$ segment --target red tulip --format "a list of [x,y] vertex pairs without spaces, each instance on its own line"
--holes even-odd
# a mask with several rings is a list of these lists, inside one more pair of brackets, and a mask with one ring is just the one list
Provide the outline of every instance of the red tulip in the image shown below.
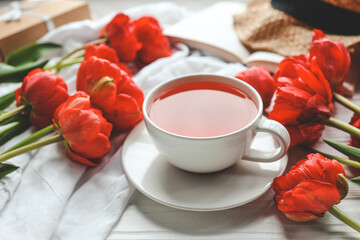
[[117,53],[120,60],[126,62],[133,61],[136,57],[137,52],[143,45],[137,40],[132,28],[130,19],[127,15],[120,13],[115,16],[104,28],[101,34],[105,36],[108,40],[111,47],[115,49]]
[[[281,123],[289,128],[292,127],[299,128],[299,125],[307,123],[324,124],[327,119],[329,119],[333,111],[332,94],[329,84],[313,60],[310,63],[311,72],[293,59],[287,58],[280,63],[278,72],[275,75],[275,79],[279,86],[276,95],[275,103],[272,110],[269,115],[270,118]],[[298,137],[295,141],[293,134],[292,141],[300,143]],[[320,136],[318,131],[316,136]],[[316,129],[320,131],[320,127]],[[305,138],[303,142],[307,142]]]
[[113,123],[115,128],[120,131],[125,131],[130,129],[143,119],[142,108],[142,104],[144,99],[142,91],[138,88],[132,80],[128,80],[126,84],[122,89],[118,88],[118,93],[116,96],[115,104],[113,105],[111,109],[104,110],[104,115],[109,121]]
[[128,68],[126,64],[122,62],[120,62],[115,50],[112,48],[103,43],[100,44],[95,46],[96,45],[89,45],[85,47],[85,49],[84,60],[88,60],[90,57],[94,56],[96,57],[105,59],[115,64],[121,69],[128,73],[131,77],[132,75],[132,71]]
[[276,80],[280,77],[297,78],[297,72],[295,68],[296,65],[300,65],[307,69],[308,70],[310,70],[310,65],[309,54],[305,55],[292,56],[285,59],[280,63],[278,68],[274,75],[274,79]]
[[324,74],[325,78],[329,81],[333,90],[341,93],[343,89],[343,83],[346,79],[350,66],[351,61],[349,53],[343,43],[339,41],[333,41],[328,39],[321,30],[315,29],[313,31],[313,39],[312,46],[310,50],[310,58],[315,57],[317,64]]
[[66,152],[71,160],[90,166],[95,166],[99,163],[100,159],[108,153],[111,147],[109,139],[112,128],[112,124],[107,122],[107,121],[102,115],[101,111],[92,107],[91,108],[90,98],[85,92],[78,92],[69,97],[68,100],[58,107],[55,113],[53,121],[55,131],[61,134],[64,139],[64,141]]
[[[360,115],[355,113],[354,113],[352,118],[351,119],[350,124],[355,127],[360,129]],[[352,135],[350,135],[351,139],[350,142],[350,146],[357,147],[355,148],[360,148],[360,139]]]
[[170,56],[172,51],[170,45],[168,38],[162,34],[162,29],[159,24],[157,20],[153,17],[149,16],[145,16],[140,18],[133,23],[134,28],[134,32],[138,40],[138,41],[142,43],[142,47],[138,53],[139,57],[141,61],[147,64],[152,62],[160,58]]
[[25,105],[25,111],[29,113],[30,119],[33,125],[39,128],[45,127],[51,124],[51,120],[56,109],[59,105],[65,101],[68,97],[67,87],[62,77],[52,72],[47,70],[35,69],[29,73],[24,79],[22,84],[20,88],[15,91],[15,95],[17,106]]
[[83,62],[79,69],[77,79],[77,90],[86,92],[90,95],[92,103],[103,111],[104,116],[113,124],[115,129],[122,131],[130,129],[143,118],[142,111],[143,93],[134,83],[128,74],[121,70],[115,65],[104,59],[100,59],[92,56],[91,58]]
[[267,68],[258,66],[253,66],[243,71],[238,73],[235,77],[246,82],[256,89],[260,95],[262,99],[264,106],[264,108],[267,108],[270,104],[271,100],[276,89],[276,85],[274,80]]
[[311,66],[312,72],[309,71],[301,65],[296,63],[291,59],[284,59],[279,65],[279,71],[287,72],[291,72],[291,74],[282,76],[277,73],[275,78],[280,86],[278,90],[273,111],[269,114],[275,119],[284,124],[294,124],[308,122],[317,122],[322,123],[329,118],[333,111],[332,94],[329,83],[327,82],[322,73],[312,61]]
[[308,122],[310,123],[306,123],[295,125],[285,125],[290,135],[291,141],[289,148],[291,148],[300,144],[307,144],[309,145],[314,143],[320,138],[325,127],[321,124],[313,122]]
[[67,101],[62,104],[58,106],[53,116],[53,120],[52,118],[53,123],[59,121],[59,118],[64,111],[71,108],[74,109],[87,109],[91,108],[91,104],[89,95],[86,93],[81,91],[79,91],[74,94],[74,95],[68,97]]
[[99,58],[95,57],[91,57],[83,62],[80,67],[77,74],[77,79],[76,86],[78,91],[83,91],[91,96],[91,100],[93,105],[99,108],[106,108],[103,106],[107,106],[111,107],[115,101],[116,91],[116,83],[121,79],[122,75],[127,75],[124,71],[120,70],[116,65],[104,59]]
[[345,176],[345,172],[341,164],[334,160],[327,159],[319,154],[309,154],[306,159],[300,161],[294,166],[290,170],[286,175],[275,178],[272,184],[272,187],[276,194],[274,199],[277,204],[278,209],[284,213],[289,219],[300,222],[307,221],[318,218],[323,217],[325,212],[329,210],[333,205],[340,202],[347,194],[347,185],[339,175]]

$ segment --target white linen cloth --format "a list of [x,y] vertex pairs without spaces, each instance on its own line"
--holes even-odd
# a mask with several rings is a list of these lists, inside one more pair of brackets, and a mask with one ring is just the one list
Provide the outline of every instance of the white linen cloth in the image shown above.
[[[125,133],[112,138],[112,150],[103,160],[100,166],[93,168],[88,168],[68,160],[64,153],[64,148],[62,143],[53,144],[16,157],[8,161],[22,167],[13,173],[0,180],[0,239],[25,239],[29,240],[56,239],[105,239],[112,227],[120,217],[134,189],[125,177],[121,163],[121,146],[126,137]],[[133,77],[136,84],[146,93],[157,84],[170,79],[184,74],[197,73],[215,73],[233,76],[245,68],[240,64],[228,64],[217,58],[208,56],[198,51],[190,50],[187,46],[178,44],[172,56],[158,60],[145,67]],[[63,51],[59,56],[85,43],[96,39],[102,26],[111,20],[114,14],[97,21],[88,20],[67,24],[47,34],[40,40],[59,43],[64,46]],[[124,12],[134,19],[146,14],[154,15],[164,27],[173,24],[190,14],[187,10],[172,3],[165,2],[155,4],[145,5],[130,9]],[[71,95],[75,92],[76,73],[79,65],[75,65],[65,69],[60,72],[67,84]],[[29,130],[9,142],[0,148],[3,151],[31,134]],[[1,85],[1,94],[11,91],[16,88],[16,84]],[[49,64],[53,63],[60,58],[56,55]]]

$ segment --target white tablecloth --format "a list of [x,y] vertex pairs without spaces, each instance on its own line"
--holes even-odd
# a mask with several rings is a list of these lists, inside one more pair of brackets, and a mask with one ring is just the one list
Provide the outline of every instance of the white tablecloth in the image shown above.
[[[111,239],[313,239],[359,239],[359,234],[327,213],[324,218],[301,224],[289,221],[275,207],[272,190],[267,191],[262,197],[246,205],[229,210],[214,212],[191,212],[170,208],[153,201],[136,191],[127,181],[122,170],[120,154],[122,144],[126,135],[118,135],[112,141],[113,149],[98,168],[88,168],[68,160],[64,154],[62,143],[55,144],[12,159],[11,162],[21,166],[16,172],[0,180],[0,239],[102,239],[106,238]],[[186,73],[219,73],[232,76],[245,68],[240,64],[228,64],[216,58],[207,56],[200,52],[191,50],[183,45],[177,45],[174,53],[171,57],[158,60],[141,71],[133,78],[146,94],[156,84]],[[95,21],[84,21],[64,26],[45,36],[41,41],[53,41],[65,45],[61,55],[97,37],[99,29],[114,16],[110,15],[103,19]],[[146,13],[150,13],[156,16],[164,27],[175,23],[190,14],[187,10],[171,3],[161,3],[153,5],[146,5],[125,11],[134,19]],[[360,210],[357,206],[360,199],[360,187],[350,182],[350,193],[338,207],[353,218],[360,220]],[[60,72],[69,86],[70,94],[75,91],[75,81],[77,66],[72,66]],[[324,133],[324,137],[343,142],[348,142],[348,136],[334,129],[327,128]],[[300,149],[294,149],[289,152],[289,167],[305,156],[306,152]],[[349,120],[351,113],[336,103],[336,117],[345,121]],[[0,150],[6,149],[31,133],[31,129],[5,145]],[[1,95],[16,88],[16,84],[0,86]],[[320,141],[315,147],[334,154],[336,153]],[[348,174],[356,176],[358,172],[347,169]],[[360,99],[355,95],[355,101],[360,104]],[[56,56],[52,62],[56,61]]]

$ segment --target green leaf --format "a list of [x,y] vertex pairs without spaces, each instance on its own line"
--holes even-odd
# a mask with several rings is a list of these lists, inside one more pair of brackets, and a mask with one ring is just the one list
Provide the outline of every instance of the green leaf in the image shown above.
[[347,195],[349,191],[349,187],[348,184],[346,177],[342,174],[338,174],[336,180],[336,185],[339,191],[340,196],[340,200],[344,199]]
[[19,168],[20,167],[11,164],[5,163],[0,163],[0,178],[1,178],[7,175],[8,174],[9,174]]
[[340,152],[344,154],[349,157],[349,158],[357,161],[360,162],[360,149],[337,142],[331,140],[325,139],[323,139],[326,143]]
[[6,58],[5,63],[0,63],[0,83],[11,82],[22,82],[24,77],[32,70],[36,68],[43,68],[47,64],[48,60],[39,60],[43,55],[52,50],[61,48],[61,45],[56,44],[52,43],[35,43],[15,51]]
[[16,66],[20,66],[30,64],[37,61],[38,60],[45,54],[50,51],[61,48],[61,45],[56,44],[52,43],[36,43],[29,45],[17,50],[13,52],[5,59],[5,63],[9,65]]
[[16,67],[7,64],[5,63],[0,63],[0,73],[2,71],[6,71],[14,69]]
[[31,124],[30,123],[28,119],[24,119],[21,121],[17,122],[5,129],[0,132],[0,146],[1,146],[11,139],[20,134],[29,128]]
[[360,176],[356,177],[355,177],[350,180],[355,183],[360,185]]
[[[24,121],[24,119],[27,119],[28,121],[28,115],[18,114],[14,116],[13,116],[2,121],[0,121],[0,126],[2,126],[15,122],[20,121]],[[0,115],[4,113],[6,111],[0,111]]]
[[48,60],[43,60],[45,61],[41,61],[32,63],[25,65],[19,66],[13,69],[5,70],[1,71],[0,69],[0,83],[11,82],[22,82],[25,76],[32,70],[38,68],[42,68],[47,64]]
[[15,101],[15,94],[16,93],[12,92],[10,93],[9,93],[1,97],[0,98],[0,110],[2,110],[6,109],[9,105]]

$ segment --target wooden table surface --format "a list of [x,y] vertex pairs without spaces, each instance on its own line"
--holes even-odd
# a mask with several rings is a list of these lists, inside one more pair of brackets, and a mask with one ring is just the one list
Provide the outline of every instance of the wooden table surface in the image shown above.
[[[252,202],[237,208],[222,211],[210,212],[194,212],[174,209],[160,204],[148,198],[136,190],[127,207],[107,238],[109,240],[132,239],[220,239],[224,240],[237,239],[347,239],[360,239],[360,234],[345,225],[328,213],[322,218],[308,223],[296,223],[289,220],[277,209],[273,200],[273,191],[269,190],[263,196]],[[114,11],[121,11],[131,7],[160,1],[134,0],[87,0],[93,19],[97,19]],[[354,219],[360,221],[360,186],[350,182],[350,191],[348,195],[338,206],[341,210]],[[172,1],[193,11],[198,11],[220,1],[216,0],[174,0]],[[326,127],[322,137],[346,143],[349,141],[349,136],[336,129]],[[304,158],[308,152],[297,147],[288,153],[289,159],[288,169],[298,161]],[[335,104],[335,117],[348,122],[351,117],[352,113],[338,104]],[[315,146],[315,148],[336,155],[342,156],[320,141]],[[360,175],[359,171],[345,167],[349,178]],[[360,105],[360,94],[358,89],[352,100]],[[0,1],[0,7],[9,2],[10,1]]]

